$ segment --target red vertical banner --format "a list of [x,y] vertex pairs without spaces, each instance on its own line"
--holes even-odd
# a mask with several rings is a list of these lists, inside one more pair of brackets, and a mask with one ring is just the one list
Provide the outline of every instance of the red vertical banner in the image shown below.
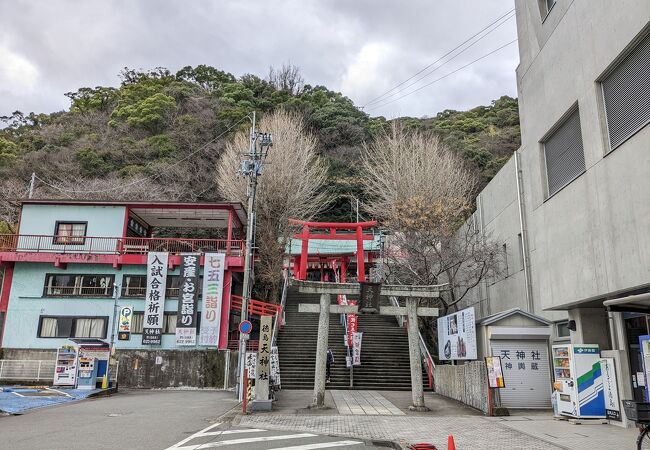
[[[353,333],[356,333],[358,330],[358,316],[355,314],[347,314],[348,327],[348,346],[351,347],[352,345]],[[348,305],[357,305],[357,300],[348,300]]]

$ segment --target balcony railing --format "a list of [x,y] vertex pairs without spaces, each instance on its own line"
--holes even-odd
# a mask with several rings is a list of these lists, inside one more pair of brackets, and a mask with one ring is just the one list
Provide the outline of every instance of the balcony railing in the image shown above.
[[145,254],[156,251],[167,252],[174,254],[193,252],[210,252],[225,253],[230,256],[242,256],[244,252],[244,241],[240,240],[172,238],[92,237],[87,236],[82,239],[76,237],[62,243],[60,237],[49,235],[0,234],[0,252],[25,252],[68,253],[101,254]]

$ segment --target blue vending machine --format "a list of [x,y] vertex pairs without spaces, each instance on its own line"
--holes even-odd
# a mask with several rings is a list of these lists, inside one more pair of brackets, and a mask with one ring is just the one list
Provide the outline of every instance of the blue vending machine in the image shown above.
[[86,356],[79,356],[78,361],[77,388],[80,389],[95,389],[97,377],[97,369],[98,369],[95,358]]

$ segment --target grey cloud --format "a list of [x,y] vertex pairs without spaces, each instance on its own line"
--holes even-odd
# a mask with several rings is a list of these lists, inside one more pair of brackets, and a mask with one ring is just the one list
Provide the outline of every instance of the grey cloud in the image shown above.
[[[24,61],[35,68],[37,75],[35,89],[5,66],[0,66],[0,115],[14,110],[51,112],[67,106],[64,93],[82,86],[118,85],[117,74],[122,67],[148,68],[163,66],[175,70],[186,65],[209,64],[237,75],[249,73],[265,76],[269,67],[289,60],[300,67],[308,83],[325,85],[341,91],[360,105],[391,87],[443,54],[513,6],[513,0],[417,0],[396,2],[387,0],[278,0],[274,1],[218,0],[24,0],[2,3],[0,10],[0,51],[13,55],[14,72],[25,69]],[[516,46],[512,46],[466,70],[400,101],[372,111],[373,115],[431,115],[445,108],[464,108],[486,103],[503,94],[515,95]],[[517,28],[513,19],[462,57],[437,71],[428,81],[446,73],[514,38]]]

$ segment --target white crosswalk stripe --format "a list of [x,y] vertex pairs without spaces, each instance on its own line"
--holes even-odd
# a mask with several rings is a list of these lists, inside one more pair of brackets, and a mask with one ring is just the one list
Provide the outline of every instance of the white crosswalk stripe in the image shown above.
[[209,426],[200,431],[195,433],[170,447],[166,450],[197,450],[213,448],[231,448],[235,449],[250,448],[270,450],[314,450],[340,447],[349,447],[360,448],[365,447],[364,441],[341,439],[331,436],[325,436],[309,433],[291,433],[254,428],[230,428],[218,429],[220,422]]

